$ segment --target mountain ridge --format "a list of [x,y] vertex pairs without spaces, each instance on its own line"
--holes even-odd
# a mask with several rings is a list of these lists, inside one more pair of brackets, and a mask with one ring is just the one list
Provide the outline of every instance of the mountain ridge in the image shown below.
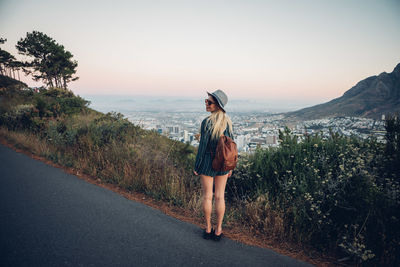
[[335,98],[325,103],[305,108],[292,112],[285,113],[286,117],[290,119],[295,119],[295,118],[304,120],[311,119],[316,119],[328,117],[349,116],[367,117],[368,118],[380,119],[384,115],[392,114],[400,111],[400,64],[399,62],[391,73],[383,72],[381,74],[368,77],[365,79],[360,81],[354,86],[345,92],[341,97]]

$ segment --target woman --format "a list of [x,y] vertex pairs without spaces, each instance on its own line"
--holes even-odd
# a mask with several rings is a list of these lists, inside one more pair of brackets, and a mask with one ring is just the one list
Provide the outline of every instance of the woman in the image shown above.
[[[220,240],[222,236],[222,224],[225,211],[225,201],[224,196],[226,183],[228,178],[232,172],[223,172],[217,171],[212,168],[212,163],[215,153],[218,140],[220,136],[225,135],[233,139],[232,123],[230,119],[226,114],[224,108],[228,100],[226,95],[222,90],[218,90],[212,93],[208,93],[208,99],[205,100],[206,106],[206,110],[212,114],[202,121],[200,134],[201,134],[199,146],[195,164],[194,175],[200,175],[203,198],[203,209],[205,217],[206,225],[203,235],[204,239],[212,239],[216,241]],[[213,182],[215,185],[214,191],[215,207],[217,218],[217,225],[214,230],[211,224],[212,201],[213,195]]]

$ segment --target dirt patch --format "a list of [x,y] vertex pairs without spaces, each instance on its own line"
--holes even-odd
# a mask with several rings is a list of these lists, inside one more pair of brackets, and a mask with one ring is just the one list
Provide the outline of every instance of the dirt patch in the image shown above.
[[[193,213],[184,209],[152,198],[142,193],[128,191],[114,184],[105,183],[100,179],[83,173],[79,170],[62,166],[35,154],[29,151],[17,148],[2,137],[0,137],[0,143],[10,148],[19,153],[22,153],[36,160],[39,160],[54,167],[63,169],[67,173],[74,175],[90,183],[107,189],[117,193],[130,200],[137,201],[160,211],[179,220],[196,225],[201,228],[205,226],[202,218],[195,217]],[[279,242],[273,239],[269,239],[263,234],[258,234],[245,229],[240,224],[229,223],[224,229],[224,234],[227,238],[249,245],[270,249],[278,253],[318,266],[338,266],[343,264],[338,264],[334,258],[315,252],[312,248],[308,248],[303,246]]]

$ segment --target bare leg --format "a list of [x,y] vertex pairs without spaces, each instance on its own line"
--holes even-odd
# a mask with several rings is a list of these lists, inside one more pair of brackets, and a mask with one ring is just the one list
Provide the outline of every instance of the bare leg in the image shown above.
[[217,227],[215,231],[215,235],[220,235],[222,232],[222,224],[224,216],[225,210],[225,201],[224,197],[225,189],[228,177],[228,173],[227,175],[220,176],[216,176],[215,179],[215,195],[214,193],[215,201],[215,206],[217,218]]
[[202,192],[203,196],[203,210],[205,218],[206,224],[206,232],[211,232],[211,227],[212,229],[211,223],[212,203],[213,191],[212,193],[213,187],[213,177],[209,176],[201,175]]

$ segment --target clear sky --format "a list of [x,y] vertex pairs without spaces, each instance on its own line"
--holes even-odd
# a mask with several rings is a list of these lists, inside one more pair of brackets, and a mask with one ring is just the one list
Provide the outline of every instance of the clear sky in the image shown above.
[[[137,1],[31,0],[0,0],[0,36],[9,40],[1,47],[17,56],[15,45],[19,39],[34,30],[44,32],[70,51],[78,62],[78,81],[70,83],[70,88],[77,94],[98,94],[192,96],[205,96],[205,90],[223,89],[231,98],[249,98],[293,102],[321,103],[340,96],[362,79],[385,71],[390,73],[400,61],[400,0],[344,0],[326,1],[322,0],[264,1],[249,0],[237,1],[189,1],[147,0]],[[35,84],[26,79],[30,86]]]

